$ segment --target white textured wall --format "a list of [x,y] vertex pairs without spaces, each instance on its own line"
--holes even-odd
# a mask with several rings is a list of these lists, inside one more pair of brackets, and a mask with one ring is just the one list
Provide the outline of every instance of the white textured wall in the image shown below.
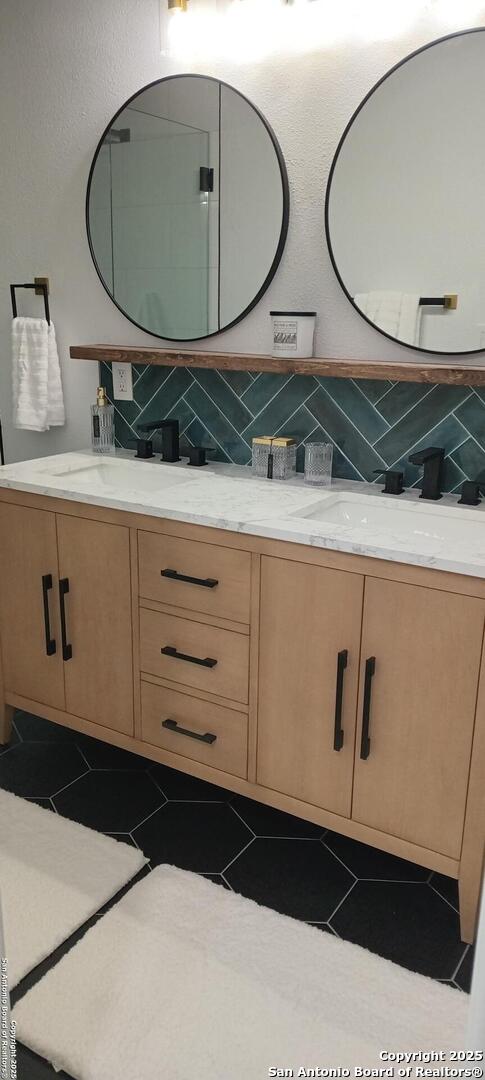
[[[67,360],[69,343],[96,342],[156,344],[156,339],[141,333],[118,312],[99,283],[87,246],[84,223],[84,195],[91,158],[102,130],[123,101],[146,82],[189,67],[160,56],[159,0],[2,0],[0,17],[0,404],[8,461],[84,446],[89,440],[89,406],[96,384],[97,366]],[[197,64],[198,70],[224,78],[252,98],[266,115],[280,139],[290,177],[292,209],[288,242],[280,270],[258,308],[240,325],[211,341],[210,348],[265,352],[269,344],[269,308],[318,309],[317,354],[389,359],[416,359],[416,353],[389,342],[364,323],[346,301],[333,274],[325,244],[323,219],[325,180],[340,133],[353,110],[373,83],[403,55],[448,29],[423,18],[410,35],[388,42],[342,45],[311,55],[271,58],[260,64]],[[52,284],[51,304],[62,356],[68,420],[66,427],[44,435],[13,432],[10,423],[10,281],[31,280],[34,274],[48,274]]]

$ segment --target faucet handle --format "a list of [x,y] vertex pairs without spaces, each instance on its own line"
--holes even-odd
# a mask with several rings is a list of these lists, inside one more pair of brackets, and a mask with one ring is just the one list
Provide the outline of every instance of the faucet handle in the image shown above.
[[469,506],[476,506],[481,503],[480,494],[483,490],[483,485],[478,481],[473,481],[467,480],[463,482],[461,490],[461,497],[458,501],[458,504]]
[[154,455],[153,448],[153,444],[151,440],[143,438],[128,439],[128,443],[136,445],[137,451],[135,457],[141,459],[151,459]]
[[207,465],[206,454],[214,452],[213,448],[194,446],[187,446],[185,449],[181,450],[182,455],[189,457],[188,466],[201,467]]
[[385,485],[382,492],[386,494],[399,495],[405,492],[403,484],[404,478],[404,474],[402,471],[390,470],[374,470],[375,475],[381,475],[385,477]]

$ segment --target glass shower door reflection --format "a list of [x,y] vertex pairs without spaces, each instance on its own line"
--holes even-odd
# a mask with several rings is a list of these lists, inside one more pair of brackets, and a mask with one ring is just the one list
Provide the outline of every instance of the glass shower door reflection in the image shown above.
[[211,332],[213,317],[217,318],[217,304],[213,304],[211,293],[218,276],[210,271],[211,262],[217,266],[217,253],[210,250],[211,233],[217,239],[216,230],[210,229],[210,217],[213,212],[210,193],[201,190],[200,167],[209,167],[210,133],[160,117],[150,116],[127,108],[122,120],[129,123],[129,140],[110,144],[113,298],[123,309],[132,313],[134,320],[156,334],[175,339],[196,338]]

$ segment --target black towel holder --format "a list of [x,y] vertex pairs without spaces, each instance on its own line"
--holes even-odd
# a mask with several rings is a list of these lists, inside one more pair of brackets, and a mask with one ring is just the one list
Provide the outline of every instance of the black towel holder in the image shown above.
[[17,307],[15,289],[26,289],[35,290],[36,295],[43,295],[46,321],[50,326],[50,315],[48,295],[49,293],[49,278],[34,278],[33,283],[20,283],[10,284],[10,288],[12,307],[13,318],[17,318]]

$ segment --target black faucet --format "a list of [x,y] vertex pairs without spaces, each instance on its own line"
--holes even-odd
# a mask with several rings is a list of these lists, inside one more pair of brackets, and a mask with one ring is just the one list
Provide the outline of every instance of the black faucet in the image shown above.
[[138,425],[139,432],[145,432],[162,431],[162,455],[161,459],[165,462],[176,462],[180,461],[179,437],[179,420],[171,418],[158,420],[148,423]]
[[422,490],[420,498],[436,501],[442,497],[441,491],[444,456],[444,449],[437,447],[429,447],[410,456],[409,463],[417,465],[423,465],[423,473]]

